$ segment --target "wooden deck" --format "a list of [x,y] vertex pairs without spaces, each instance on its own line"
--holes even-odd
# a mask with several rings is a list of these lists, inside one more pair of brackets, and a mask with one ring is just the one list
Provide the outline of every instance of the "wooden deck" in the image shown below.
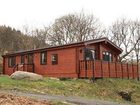
[[79,70],[80,72],[79,77],[86,78],[109,78],[107,77],[112,78],[127,78],[138,79],[139,81],[139,74],[138,65],[136,64],[132,64],[117,62],[110,62],[98,60],[82,60],[80,61],[79,62]]
[[17,71],[21,71],[34,72],[34,64],[27,64],[23,63],[25,64],[18,64],[14,66],[13,71],[13,72]]

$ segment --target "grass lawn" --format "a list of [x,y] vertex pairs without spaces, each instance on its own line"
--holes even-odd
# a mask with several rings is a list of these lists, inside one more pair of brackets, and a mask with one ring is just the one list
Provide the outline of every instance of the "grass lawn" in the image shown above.
[[11,79],[7,76],[0,76],[0,89],[10,90],[13,89],[21,91],[37,93],[46,94],[64,95],[67,96],[78,96],[90,98],[94,98],[106,100],[110,100],[120,102],[127,102],[117,93],[122,91],[127,92],[131,94],[132,101],[130,102],[140,105],[140,82],[136,80],[118,79],[106,79],[108,78],[103,79],[99,79],[92,83],[87,80],[81,79],[74,80],[76,79],[70,79],[62,81],[58,80],[52,79],[45,77],[43,81],[37,81],[19,80],[13,80]]

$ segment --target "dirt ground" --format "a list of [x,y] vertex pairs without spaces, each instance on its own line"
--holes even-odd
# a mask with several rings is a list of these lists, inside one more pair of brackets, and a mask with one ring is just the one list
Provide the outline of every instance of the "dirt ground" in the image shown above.
[[45,101],[39,100],[34,99],[21,96],[12,95],[10,94],[0,93],[0,105],[51,105],[53,104],[49,104],[47,101],[43,100]]
[[[39,94],[31,93],[27,92],[29,93],[24,92],[7,90],[0,90],[0,105],[129,105],[131,104],[119,103],[113,102],[101,100],[93,99],[89,99],[80,97],[66,96],[68,97],[59,95]],[[62,104],[58,103],[54,103],[52,102],[56,102],[54,101],[62,102]],[[27,98],[28,97],[30,98]]]

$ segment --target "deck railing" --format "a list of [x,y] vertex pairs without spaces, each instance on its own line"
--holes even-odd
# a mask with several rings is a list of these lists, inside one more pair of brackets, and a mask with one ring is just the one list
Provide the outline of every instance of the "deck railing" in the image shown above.
[[23,63],[25,64],[16,64],[13,68],[13,72],[17,71],[21,71],[34,72],[34,64],[29,64]]
[[130,79],[128,78],[136,79],[136,77],[139,81],[139,74],[138,65],[136,64],[123,63],[119,62],[111,62],[99,60],[82,60],[80,61],[79,62],[79,77],[92,78],[90,77],[97,78],[104,77],[119,78],[127,78]]

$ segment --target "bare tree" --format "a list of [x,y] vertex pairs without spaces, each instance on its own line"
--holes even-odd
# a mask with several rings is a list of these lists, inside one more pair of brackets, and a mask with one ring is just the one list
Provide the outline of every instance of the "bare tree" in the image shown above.
[[81,14],[71,14],[63,16],[57,19],[56,19],[54,24],[51,24],[53,25],[49,27],[48,35],[48,39],[51,43],[53,45],[61,45],[69,43],[83,41],[91,39],[98,38],[102,36],[101,31],[101,25],[99,23],[98,19],[96,18],[92,15],[86,15],[83,13],[79,13]]
[[135,57],[138,64],[140,57],[139,59],[140,55],[140,21],[138,20],[137,20],[131,23],[131,32],[133,36],[132,43],[133,46],[134,44],[134,49]]
[[139,21],[135,21],[129,20],[122,18],[124,19],[118,20],[111,26],[109,31],[110,39],[116,44],[124,50],[120,57],[120,60],[128,59],[128,56],[134,51],[138,44],[140,40],[139,32],[140,30],[140,23]]
[[46,42],[47,38],[46,40],[47,36],[46,29],[45,31],[42,29],[36,29],[32,31],[32,38],[34,46],[34,48],[38,48],[47,47],[48,45]]
[[49,46],[46,42],[47,38],[46,36],[49,35],[45,32],[48,32],[46,27],[42,28],[44,29],[40,29],[34,28],[34,29],[29,27],[28,25],[24,25],[22,30],[24,34],[25,35],[21,37],[23,37],[22,40],[24,44],[23,43],[23,48],[27,50],[32,49],[41,48]]

